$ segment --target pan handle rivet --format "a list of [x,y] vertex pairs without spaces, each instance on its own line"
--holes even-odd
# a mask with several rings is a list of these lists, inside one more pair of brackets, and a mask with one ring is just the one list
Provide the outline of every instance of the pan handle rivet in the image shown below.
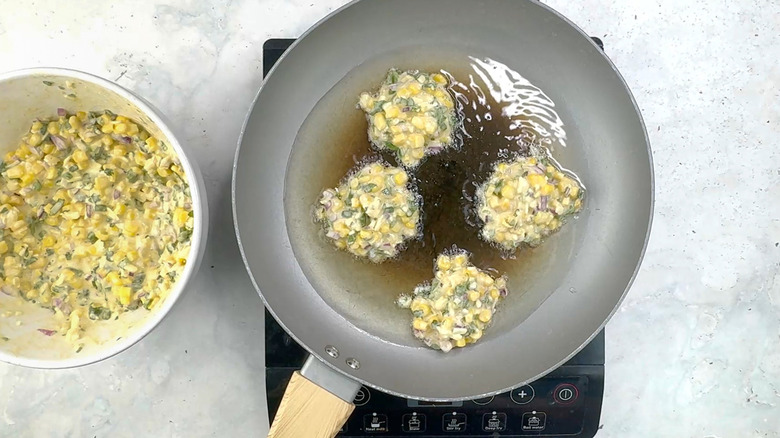
[[349,358],[346,360],[346,364],[351,368],[356,370],[360,368],[360,364],[359,361],[353,358]]
[[336,358],[339,356],[339,352],[337,348],[331,345],[327,345],[326,347],[325,345],[325,352],[330,356],[334,358]]

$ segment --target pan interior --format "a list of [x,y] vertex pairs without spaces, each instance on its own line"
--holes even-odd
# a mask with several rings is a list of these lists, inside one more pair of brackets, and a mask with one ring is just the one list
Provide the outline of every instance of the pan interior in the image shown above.
[[[432,279],[435,256],[455,245],[472,253],[472,261],[479,267],[509,278],[509,292],[485,337],[487,341],[522,323],[560,285],[586,227],[589,216],[587,209],[537,248],[525,248],[509,259],[478,237],[479,225],[473,212],[473,197],[476,186],[487,178],[494,162],[519,154],[528,155],[530,145],[543,145],[562,166],[578,174],[587,186],[589,177],[587,163],[577,138],[567,139],[554,103],[539,89],[488,54],[448,45],[408,46],[379,54],[353,69],[321,98],[303,123],[294,142],[286,174],[284,199],[286,223],[292,248],[306,277],[326,303],[355,326],[388,342],[415,347],[421,345],[411,334],[409,311],[395,306],[394,302],[399,293],[410,293],[416,285]],[[312,211],[318,197],[325,188],[336,186],[349,171],[367,160],[380,158],[395,164],[393,157],[372,151],[367,138],[367,123],[364,113],[355,106],[361,91],[376,89],[391,67],[432,72],[443,71],[454,79],[452,91],[456,96],[464,128],[457,141],[462,147],[429,158],[411,174],[423,201],[423,231],[421,239],[412,242],[396,259],[379,264],[358,260],[344,251],[339,251],[325,238],[312,218]]]
[[[435,400],[463,400],[497,393],[542,376],[576,353],[612,315],[634,277],[646,245],[653,205],[652,166],[644,125],[627,87],[613,66],[586,35],[537,0],[360,0],[338,11],[305,34],[275,66],[261,90],[247,120],[235,163],[233,194],[234,217],[241,251],[253,281],[268,307],[294,339],[331,366],[371,387],[412,398]],[[396,323],[393,298],[422,279],[431,277],[432,251],[408,277],[370,277],[363,266],[319,241],[311,222],[311,207],[322,188],[333,186],[352,163],[352,156],[338,156],[324,143],[362,117],[354,108],[358,92],[377,85],[389,67],[451,70],[456,76],[461,62],[452,61],[445,44],[460,48],[454,55],[500,60],[544,91],[552,100],[567,132],[566,147],[555,147],[554,157],[582,178],[587,187],[586,210],[544,245],[538,275],[510,274],[514,297],[503,306],[485,340],[443,355],[412,340],[406,317]],[[355,120],[329,115],[330,130],[302,128],[307,118],[314,119],[313,108],[338,84],[347,91],[329,99],[334,111],[348,108]],[[469,244],[457,239],[437,239],[442,245]],[[332,160],[343,164],[343,170],[326,172]],[[338,358],[325,353],[328,346],[338,347]],[[350,366],[350,357],[360,361],[359,370]],[[358,129],[353,137],[366,141]],[[306,140],[307,132],[319,134]]]

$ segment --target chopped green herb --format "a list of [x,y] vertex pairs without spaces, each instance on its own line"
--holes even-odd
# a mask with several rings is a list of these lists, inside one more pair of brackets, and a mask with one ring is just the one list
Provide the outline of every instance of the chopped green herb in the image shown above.
[[93,305],[89,307],[89,318],[93,320],[106,320],[110,319],[111,315],[110,309],[103,307]]
[[136,273],[134,277],[131,286],[132,291],[137,291],[141,289],[146,276],[145,273]]
[[398,82],[399,76],[398,72],[395,70],[391,70],[388,75],[387,79],[387,83],[390,84],[394,84]]
[[45,81],[42,81],[43,84],[47,86],[52,86],[54,83],[51,81],[43,80]]
[[103,147],[99,147],[93,152],[92,157],[95,161],[99,161],[107,159],[109,156],[108,154]]
[[192,232],[192,230],[185,227],[181,227],[179,231],[178,240],[179,243],[183,243],[187,241],[191,238]]
[[97,236],[96,236],[94,232],[90,231],[87,236],[88,240],[93,244],[99,240]]
[[62,199],[58,199],[52,207],[50,211],[51,216],[52,215],[56,214],[60,211],[64,204],[64,200]]

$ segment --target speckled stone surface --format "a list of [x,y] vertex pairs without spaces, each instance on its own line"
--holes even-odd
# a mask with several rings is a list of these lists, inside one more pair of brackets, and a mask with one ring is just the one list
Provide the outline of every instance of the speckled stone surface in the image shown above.
[[[775,282],[780,260],[780,63],[780,4],[769,0],[722,2],[699,0],[670,1],[551,0],[546,1],[591,34],[603,38],[607,50],[633,91],[647,123],[656,165],[656,213],[647,255],[636,283],[607,329],[606,388],[600,437],[780,437],[780,282]],[[200,274],[170,316],[143,341],[113,359],[77,370],[43,371],[0,365],[0,437],[223,437],[264,436],[268,426],[265,402],[262,305],[251,286],[240,260],[229,213],[231,163],[241,124],[261,80],[261,47],[266,38],[296,36],[344,1],[195,0],[170,2],[0,1],[0,71],[46,65],[80,69],[112,79],[144,96],[166,114],[202,167],[212,210],[210,241]]]

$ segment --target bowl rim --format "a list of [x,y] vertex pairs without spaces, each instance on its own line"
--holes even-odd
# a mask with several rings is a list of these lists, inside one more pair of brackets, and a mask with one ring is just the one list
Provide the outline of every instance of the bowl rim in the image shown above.
[[95,352],[84,356],[61,359],[35,359],[13,355],[0,349],[0,361],[29,368],[50,369],[62,369],[79,367],[95,363],[112,357],[134,345],[152,331],[165,318],[182,294],[185,288],[192,278],[197,273],[205,244],[208,221],[204,182],[197,164],[184,151],[178,139],[164,119],[162,113],[141,97],[116,83],[96,75],[73,69],[54,67],[35,67],[0,73],[0,84],[17,79],[41,76],[58,76],[66,79],[77,79],[96,85],[114,93],[133,104],[154,123],[177,153],[186,173],[192,199],[194,223],[190,251],[182,274],[169,293],[162,306],[151,313],[141,325],[132,331],[130,335],[102,346]]

